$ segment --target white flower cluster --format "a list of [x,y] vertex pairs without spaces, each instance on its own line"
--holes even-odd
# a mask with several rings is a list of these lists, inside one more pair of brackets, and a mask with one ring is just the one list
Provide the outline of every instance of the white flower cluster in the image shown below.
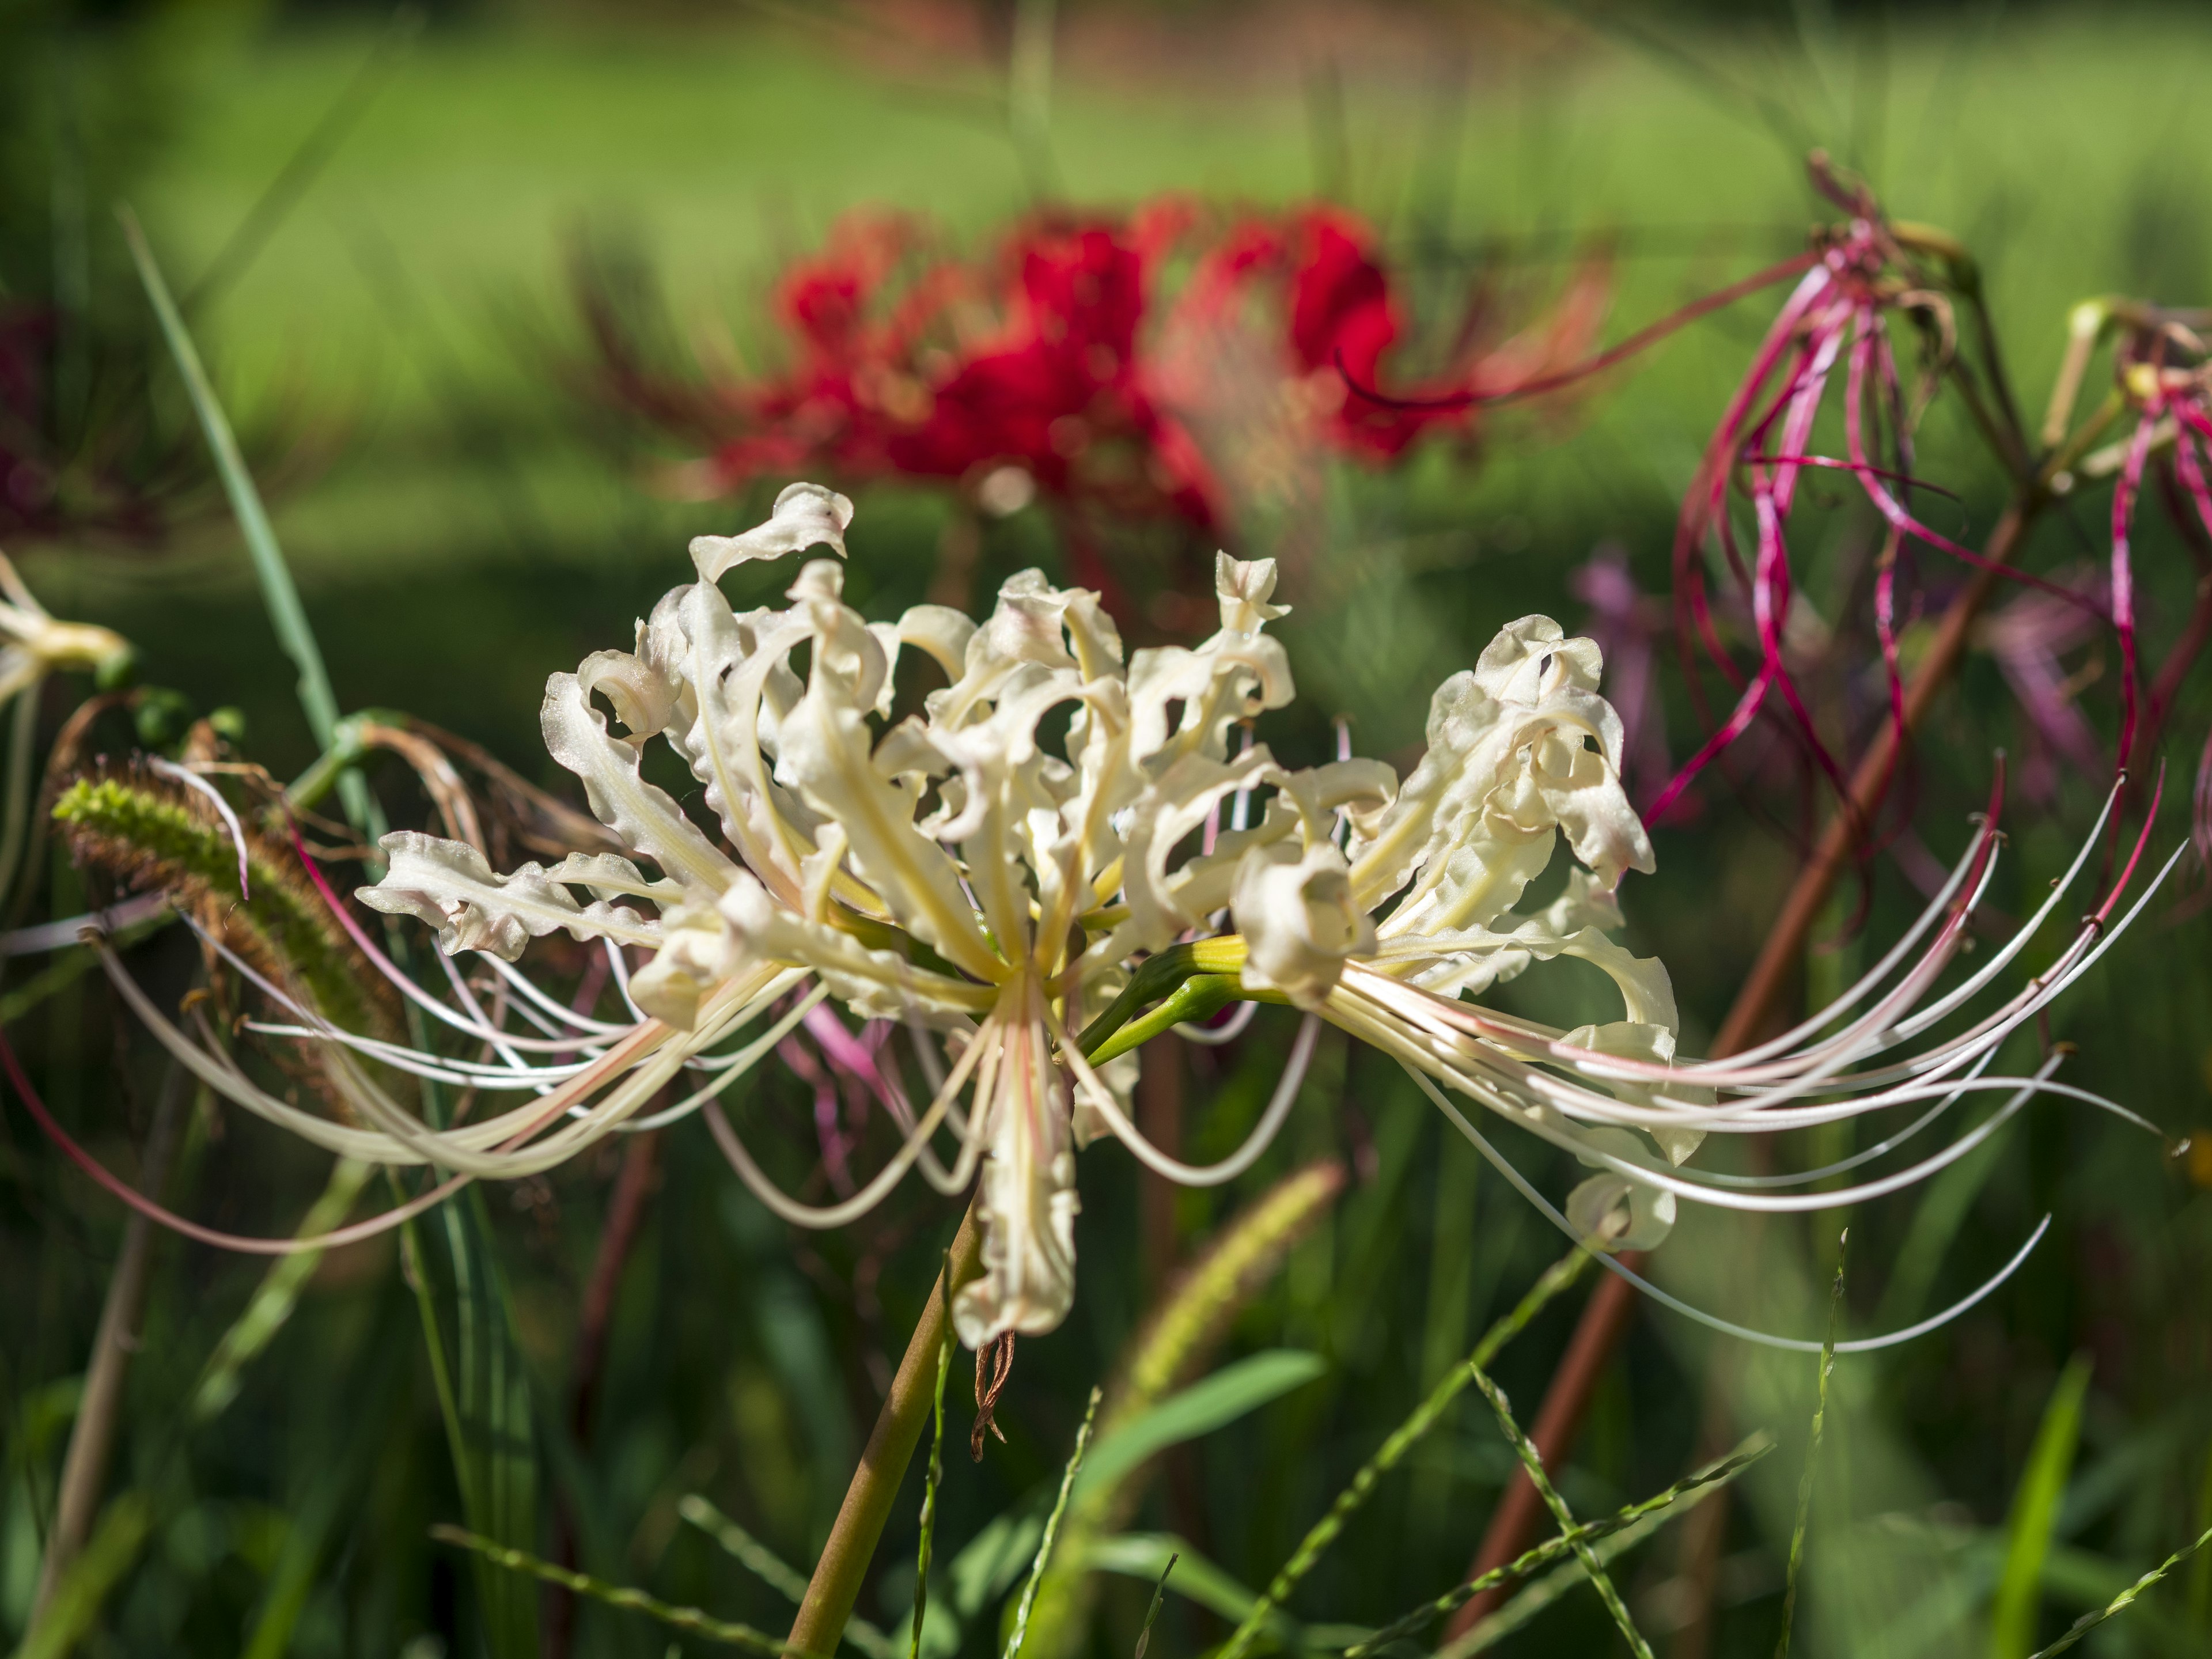
[[[1126,653],[1097,595],[1018,574],[981,623],[939,605],[871,624],[844,604],[836,561],[805,563],[783,609],[733,612],[714,580],[736,562],[842,541],[851,505],[818,486],[793,485],[750,535],[695,542],[700,580],[665,597],[627,652],[601,652],[549,682],[542,722],[551,754],[583,780],[594,812],[662,876],[603,854],[495,876],[467,845],[407,834],[389,840],[390,872],[365,901],[436,925],[444,947],[517,957],[527,937],[558,928],[654,951],[630,988],[643,1012],[683,1030],[787,968],[804,969],[857,1015],[934,1024],[962,1048],[939,1108],[972,1078],[965,1150],[983,1158],[986,1273],[955,1310],[968,1342],[1057,1325],[1073,1297],[1073,1145],[1128,1118],[1067,1034],[1127,984],[1132,963],[1227,914],[1246,946],[1243,986],[1324,1012],[1349,960],[1452,996],[1559,954],[1585,957],[1620,981],[1628,1022],[1588,1034],[1589,1047],[1663,1057],[1671,1052],[1674,1009],[1663,969],[1613,944],[1611,890],[1625,868],[1651,869],[1650,847],[1619,784],[1620,722],[1597,693],[1598,651],[1541,617],[1516,623],[1436,697],[1427,757],[1402,789],[1388,766],[1361,759],[1289,770],[1258,743],[1231,756],[1231,730],[1294,696],[1287,658],[1263,629],[1277,617],[1273,562],[1217,561],[1221,629],[1200,646]],[[642,748],[664,738],[702,785],[731,857],[640,772]],[[1590,875],[1535,916],[1508,915],[1562,833]],[[927,656],[948,680],[911,718],[889,724],[902,654]],[[1267,796],[1257,825],[1193,841],[1234,797]]]
[[[1127,653],[1095,596],[1023,572],[981,623],[938,605],[869,623],[843,602],[837,562],[804,564],[783,607],[736,613],[714,583],[733,564],[828,546],[842,555],[851,503],[826,489],[793,484],[759,529],[692,544],[700,580],[665,596],[627,652],[601,652],[549,680],[542,721],[550,754],[582,780],[592,811],[634,857],[592,853],[497,874],[474,845],[406,832],[386,838],[388,872],[362,899],[434,926],[446,957],[480,951],[497,972],[490,1005],[447,962],[453,1000],[433,997],[356,938],[405,994],[479,1052],[455,1058],[339,1030],[281,987],[257,981],[301,1023],[258,1029],[318,1042],[357,1122],[337,1123],[261,1091],[228,1054],[178,1033],[103,951],[118,988],[176,1054],[223,1095],[342,1154],[453,1172],[405,1214],[467,1179],[541,1170],[597,1139],[702,1111],[737,1172],[775,1212],[803,1226],[836,1226],[866,1212],[912,1169],[946,1194],[978,1187],[984,1274],[956,1298],[955,1323],[969,1346],[1056,1326],[1073,1297],[1075,1150],[1107,1133],[1169,1179],[1211,1185],[1248,1170],[1288,1115],[1322,1019],[1398,1060],[1455,1126],[1565,1229],[1601,1251],[1649,1248],[1666,1235],[1680,1200],[1765,1212],[1830,1208],[1898,1190],[1963,1155],[2040,1092],[2091,1098],[2052,1080],[2056,1054],[2026,1078],[1992,1075],[1996,1053],[2110,947],[2122,878],[2045,970],[1977,1016],[1965,1012],[2057,911],[2097,836],[2029,924],[1939,995],[1999,851],[1986,823],[1923,917],[1856,987],[1794,1031],[1724,1061],[1678,1060],[1674,1001],[1664,967],[1615,943],[1623,872],[1652,870],[1651,845],[1620,786],[1620,725],[1599,691],[1599,651],[1541,616],[1516,621],[1434,696],[1425,757],[1407,780],[1371,759],[1285,768],[1251,730],[1294,696],[1268,562],[1217,561],[1220,629],[1201,645]],[[1215,1165],[1190,1166],[1146,1140],[1126,1108],[1129,1046],[1181,1018],[1171,994],[1196,974],[1231,998],[1290,1003],[1305,1015],[1281,1083],[1243,1148]],[[731,1128],[715,1098],[803,1023],[827,1056],[859,1069],[904,1136],[894,1158],[834,1204],[803,1204],[773,1183]],[[1775,1176],[1702,1175],[1682,1166],[1705,1134],[1798,1128],[1909,1106],[1920,1115],[1834,1165]],[[1590,962],[1620,989],[1621,1019],[1559,1031],[1469,1000],[1541,960]],[[600,943],[637,1019],[612,1024],[563,1005],[507,964],[555,930]],[[1595,1171],[1553,1210],[1451,1102],[1456,1094],[1569,1151]],[[356,1054],[458,1087],[526,1093],[522,1106],[437,1130],[392,1100]],[[1795,1193],[1891,1152],[1973,1093],[2003,1094],[1999,1109],[1943,1147],[1875,1179]],[[824,1000],[909,1030],[933,1097],[918,1111]],[[719,840],[642,775],[646,745],[659,738],[701,785]],[[927,659],[946,683],[894,722],[908,653]],[[1528,913],[1516,908],[1565,840],[1573,863],[1563,892]],[[660,1090],[687,1075],[701,1086],[647,1115]]]

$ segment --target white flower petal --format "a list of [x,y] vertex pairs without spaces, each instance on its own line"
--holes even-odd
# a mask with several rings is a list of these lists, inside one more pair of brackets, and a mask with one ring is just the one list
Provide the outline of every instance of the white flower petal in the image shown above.
[[493,872],[481,853],[466,843],[405,830],[385,836],[379,843],[387,860],[386,873],[376,885],[356,890],[361,902],[387,915],[412,915],[437,928],[440,945],[448,957],[466,951],[482,951],[509,962],[518,959],[529,939],[563,929],[578,940],[602,939],[641,945],[658,945],[660,927],[633,910],[599,900],[581,905],[562,884],[565,878],[586,885],[593,874],[601,878],[602,890],[623,872],[637,884],[634,890],[651,890],[627,860],[599,859],[574,855],[550,871],[532,862],[505,877]]
[[1353,900],[1346,863],[1334,843],[1322,840],[1301,848],[1287,840],[1246,852],[1237,869],[1231,904],[1237,925],[1248,944],[1243,982],[1254,988],[1282,990],[1299,1007],[1318,1010],[1336,984],[1348,957],[1371,951],[1375,943],[1374,924]]
[[658,863],[668,875],[688,889],[699,889],[712,896],[726,886],[737,867],[690,821],[670,795],[641,778],[639,750],[610,735],[605,718],[586,702],[577,675],[558,673],[549,678],[541,711],[541,727],[550,757],[583,780],[592,811],[629,848]]
[[795,482],[779,494],[768,522],[735,537],[704,535],[693,538],[689,549],[702,581],[711,584],[739,563],[776,557],[817,545],[829,545],[842,557],[846,554],[842,534],[854,518],[853,503],[843,495],[819,485]]

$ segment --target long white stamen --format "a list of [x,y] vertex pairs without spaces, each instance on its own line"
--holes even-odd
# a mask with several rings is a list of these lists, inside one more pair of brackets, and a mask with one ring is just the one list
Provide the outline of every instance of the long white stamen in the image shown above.
[[1304,1018],[1290,1057],[1267,1109],[1243,1146],[1228,1158],[1211,1165],[1190,1165],[1160,1151],[1127,1117],[1056,1020],[1048,1012],[1048,1023],[1061,1054],[1091,1105],[1102,1115],[1116,1137],[1148,1168],[1172,1181],[1191,1187],[1213,1187],[1234,1179],[1256,1162],[1280,1129],[1301,1088],[1318,1033],[1319,1018],[1310,1012]]
[[[1846,1353],[1875,1352],[1909,1342],[1957,1319],[2002,1286],[2021,1266],[2051,1226],[2051,1216],[2045,1215],[2008,1264],[1970,1293],[1942,1311],[1906,1328],[1879,1336],[1834,1342],[1833,1352]],[[1592,1250],[1601,1266],[1669,1309],[1716,1331],[1761,1346],[1796,1352],[1819,1353],[1827,1346],[1820,1341],[1784,1337],[1727,1321],[1673,1296],[1606,1254]],[[1408,1067],[1409,1073],[1477,1149],[1548,1221],[1570,1238],[1589,1248],[1587,1240],[1424,1076]]]

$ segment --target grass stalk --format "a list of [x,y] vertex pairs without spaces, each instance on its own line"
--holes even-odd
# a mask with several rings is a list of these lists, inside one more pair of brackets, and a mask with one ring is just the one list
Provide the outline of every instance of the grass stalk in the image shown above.
[[2081,1616],[2058,1640],[2031,1656],[2031,1659],[2051,1659],[2076,1644],[2092,1629],[2127,1609],[2148,1589],[2157,1584],[2183,1562],[2212,1543],[2212,1529],[2205,1530],[2191,1543],[2169,1556],[2158,1566],[2147,1572],[2102,1608]]
[[[947,1304],[944,1315],[932,1404],[932,1436],[920,1521],[916,1581],[910,1629],[909,1659],[920,1659],[927,1608],[939,1488],[942,1478],[945,1420],[945,1394],[956,1340]],[[938,1282],[940,1295],[949,1298],[951,1273],[948,1251]]]
[[1063,1518],[1092,1434],[1103,1390],[1095,1385],[1090,1393],[1073,1451],[1065,1468],[1052,1510],[1048,1516],[1032,1566],[1018,1607],[1014,1624],[1003,1659],[1018,1659],[1024,1644],[1040,1585],[1049,1564]]
[[1573,1537],[1577,1529],[1570,1509],[1554,1488],[1534,1448],[1513,1418],[1506,1395],[1478,1365],[1469,1364],[1474,1384],[1492,1407],[1503,1431],[1546,1505],[1558,1521],[1577,1559],[1637,1659],[1652,1659],[1652,1653],[1588,1539]]
[[1847,1229],[1839,1236],[1838,1265],[1832,1285],[1828,1322],[1818,1371],[1815,1409],[1812,1419],[1805,1464],[1800,1482],[1787,1567],[1781,1632],[1776,1659],[1788,1659],[1818,1460],[1823,1437],[1829,1385],[1834,1364],[1836,1334],[1844,1285],[1844,1258],[1849,1235]]
[[1275,1607],[1280,1607],[1370,1495],[1383,1475],[1397,1466],[1433,1426],[1468,1383],[1482,1382],[1482,1369],[1556,1297],[1571,1286],[1587,1267],[1592,1257],[1579,1246],[1553,1265],[1512,1310],[1491,1325],[1466,1361],[1449,1372],[1359,1469],[1322,1518],[1312,1527],[1223,1648],[1221,1659],[1237,1659],[1248,1651]]
[[805,1659],[827,1659],[794,1647],[742,1623],[720,1620],[698,1608],[666,1603],[635,1587],[613,1584],[457,1528],[439,1524],[429,1530],[435,1540],[471,1552],[494,1567],[523,1574],[613,1607],[636,1613],[701,1639],[738,1647],[764,1655],[795,1655]]
[[[1346,1659],[1366,1659],[1397,1640],[1416,1637],[1431,1620],[1454,1612],[1477,1595],[1516,1583],[1575,1553],[1579,1543],[1601,1547],[1622,1534],[1645,1535],[1646,1522],[1656,1528],[1677,1504],[1697,1502],[1730,1482],[1774,1448],[1764,1434],[1753,1436],[1725,1458],[1697,1471],[1660,1492],[1602,1519],[1584,1523],[1530,1548],[1513,1561],[1419,1606],[1346,1651]],[[1628,1546],[1625,1540],[1610,1550],[1599,1548],[1602,1559]]]

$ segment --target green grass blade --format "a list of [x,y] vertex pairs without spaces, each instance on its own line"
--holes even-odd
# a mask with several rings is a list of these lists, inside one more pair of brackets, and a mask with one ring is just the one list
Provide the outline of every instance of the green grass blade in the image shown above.
[[761,1580],[796,1605],[802,1601],[806,1586],[806,1579],[757,1539],[702,1495],[694,1493],[684,1496],[677,1505],[680,1517],[708,1535]]
[[1161,1572],[1133,1649],[1133,1659],[1145,1659],[1151,1633],[1164,1602],[1169,1578],[1180,1557],[1178,1553],[1171,1553]]
[[1844,1256],[1848,1238],[1847,1229],[1839,1238],[1838,1264],[1832,1290],[1829,1317],[1818,1371],[1815,1409],[1813,1416],[1804,1468],[1801,1478],[1788,1561],[1781,1632],[1776,1659],[1788,1659],[1816,1468],[1823,1436],[1830,1379],[1833,1369],[1837,1327],[1844,1285]]
[[1336,1498],[1330,1510],[1310,1530],[1223,1648],[1221,1659],[1241,1659],[1261,1629],[1271,1609],[1281,1605],[1367,1499],[1383,1474],[1395,1468],[1433,1426],[1459,1393],[1553,1299],[1571,1286],[1587,1267],[1592,1257],[1579,1246],[1551,1267],[1512,1310],[1491,1325],[1465,1363],[1455,1368],[1394,1431]]
[[338,708],[319,650],[261,499],[187,329],[134,215],[127,208],[118,210],[129,249],[207,441],[247,548],[281,646],[299,671],[298,697],[318,744],[329,747],[338,718]]
[[1036,1557],[1017,1611],[1014,1625],[1003,1659],[1017,1659],[1023,1645],[1039,1586],[1048,1568],[1060,1526],[1085,1458],[1103,1393],[1096,1385],[1090,1392],[1085,1411],[1053,1507],[1047,1518]]
[[[1577,1543],[1600,1544],[1619,1534],[1633,1531],[1638,1540],[1663,1522],[1676,1506],[1692,1507],[1712,1491],[1729,1483],[1773,1449],[1773,1443],[1762,1433],[1749,1437],[1727,1457],[1702,1468],[1650,1498],[1533,1547],[1510,1563],[1464,1583],[1407,1613],[1348,1651],[1347,1659],[1362,1659],[1397,1640],[1415,1636],[1430,1624],[1489,1589],[1522,1580],[1574,1553]],[[1611,1550],[1600,1549],[1601,1559],[1629,1547],[1626,1542]],[[1573,1570],[1577,1583],[1582,1571],[1578,1562]]]
[[[1504,1394],[1478,1364],[1470,1364],[1473,1382],[1493,1409],[1501,1427],[1543,1501],[1571,1540],[1577,1528],[1571,1511],[1549,1480],[1537,1450],[1515,1420]],[[1589,1541],[1572,1540],[1573,1553],[1637,1659],[1653,1659],[1651,1650],[1637,1628],[1620,1595]]]
[[805,1659],[820,1659],[742,1623],[719,1620],[698,1608],[665,1603],[635,1588],[614,1584],[558,1565],[523,1550],[513,1548],[459,1528],[441,1525],[431,1528],[431,1535],[439,1540],[469,1551],[490,1569],[527,1576],[622,1609],[635,1612],[701,1639],[742,1648],[763,1655],[795,1655]]
[[2043,1416],[2008,1519],[2005,1559],[1991,1613],[1989,1650],[1990,1659],[2026,1659],[2031,1650],[2041,1599],[2041,1582],[2060,1500],[2074,1463],[2091,1365],[2087,1353],[2075,1356],[2061,1376]]
[[[471,1462],[476,1503],[469,1514],[474,1530],[499,1542],[520,1547],[535,1542],[537,1525],[537,1463],[528,1382],[515,1339],[506,1286],[490,1249],[489,1222],[480,1189],[474,1188],[441,1210],[454,1273],[459,1395],[465,1454]],[[537,1597],[509,1577],[482,1574],[487,1640],[496,1659],[530,1659],[538,1653]]]
[[[315,1249],[280,1257],[268,1271],[242,1313],[224,1334],[209,1358],[195,1389],[189,1410],[195,1424],[205,1424],[221,1414],[237,1396],[244,1370],[265,1349],[295,1310],[300,1293],[322,1261],[323,1252]],[[296,1229],[301,1237],[314,1236],[335,1229],[349,1213],[375,1166],[347,1158],[335,1164],[326,1187]]]
[[1203,1437],[1322,1376],[1328,1367],[1321,1356],[1300,1350],[1267,1350],[1237,1361],[1172,1395],[1139,1417],[1114,1429],[1088,1455],[1077,1490],[1080,1495],[1112,1483],[1165,1447]]
[[2032,1656],[2032,1659],[2051,1659],[2075,1645],[2093,1628],[2130,1607],[2144,1591],[2154,1586],[2182,1563],[2212,1542],[2212,1528],[2200,1534],[2194,1542],[2178,1551],[2124,1590],[2106,1607],[2081,1617],[2058,1640]]

